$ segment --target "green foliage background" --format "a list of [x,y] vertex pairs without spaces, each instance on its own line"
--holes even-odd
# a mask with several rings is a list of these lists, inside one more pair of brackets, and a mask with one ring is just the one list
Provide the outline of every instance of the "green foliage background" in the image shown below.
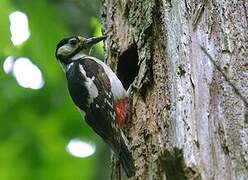
[[[79,34],[89,37],[94,35],[98,35],[101,31],[101,26],[99,21],[100,5],[98,0],[0,0],[0,60],[2,65],[6,57],[13,56],[17,58],[22,56],[30,58],[42,71],[45,82],[44,87],[38,90],[29,89],[19,86],[12,74],[5,74],[2,68],[0,70],[0,180],[35,180],[44,179],[55,180],[80,179],[85,180],[104,179],[108,179],[109,155],[109,151],[99,138],[92,131],[83,120],[77,110],[74,106],[68,94],[64,74],[56,61],[54,55],[55,47],[58,41],[64,37]],[[29,39],[23,44],[19,46],[14,46],[11,41],[9,16],[13,11],[19,11],[23,12],[28,16],[31,35]],[[96,153],[90,157],[84,158],[77,158],[70,155],[65,148],[70,139],[80,137],[96,144]],[[95,50],[96,55],[101,56],[103,52],[102,48],[98,45]]]

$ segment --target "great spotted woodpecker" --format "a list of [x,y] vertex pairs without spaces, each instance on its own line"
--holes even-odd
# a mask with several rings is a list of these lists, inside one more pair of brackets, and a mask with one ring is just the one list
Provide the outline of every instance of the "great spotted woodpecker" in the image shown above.
[[67,80],[68,89],[71,97],[76,106],[77,106],[84,117],[87,123],[110,147],[117,155],[128,177],[132,177],[135,173],[135,169],[132,156],[128,148],[126,139],[121,129],[124,125],[126,116],[125,111],[128,95],[122,84],[110,67],[100,60],[94,57],[87,55],[93,45],[107,38],[106,36],[89,38],[87,39],[80,36],[74,36],[63,39],[57,44],[56,53],[56,57],[63,67],[65,71]]

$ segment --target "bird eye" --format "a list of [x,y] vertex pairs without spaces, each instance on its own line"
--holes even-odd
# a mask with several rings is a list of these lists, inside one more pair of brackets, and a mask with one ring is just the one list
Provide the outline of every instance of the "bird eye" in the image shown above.
[[71,45],[76,45],[78,41],[77,39],[70,39],[69,42]]

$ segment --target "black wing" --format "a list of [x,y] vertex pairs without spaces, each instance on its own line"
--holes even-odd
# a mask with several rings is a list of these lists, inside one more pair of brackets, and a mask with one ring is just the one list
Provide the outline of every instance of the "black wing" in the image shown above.
[[121,152],[119,148],[122,140],[121,137],[121,133],[116,120],[116,115],[114,107],[113,94],[112,96],[111,89],[110,81],[105,73],[103,67],[94,60],[89,58],[84,58],[79,61],[79,64],[84,68],[87,77],[92,79],[98,90],[98,95],[93,101],[90,105],[89,109],[85,112],[86,114],[85,118],[87,122],[97,134],[101,136],[107,144],[109,144],[112,149],[117,153]]
[[[103,67],[94,60],[89,58],[82,58],[74,63],[71,68],[67,71],[66,75],[68,80],[68,86],[70,94],[74,102],[79,108],[85,112],[85,117],[86,121],[98,135],[102,137],[103,139],[117,155],[120,159],[120,161],[127,174],[128,178],[135,174],[135,169],[131,153],[129,151],[122,136],[121,130],[118,126],[114,106],[113,93],[112,95],[110,81],[104,71]],[[89,101],[92,103],[86,103],[89,99],[90,95],[85,84],[85,83],[89,77],[94,83],[98,91],[97,96],[92,100]],[[80,66],[82,66],[84,73],[80,72]]]

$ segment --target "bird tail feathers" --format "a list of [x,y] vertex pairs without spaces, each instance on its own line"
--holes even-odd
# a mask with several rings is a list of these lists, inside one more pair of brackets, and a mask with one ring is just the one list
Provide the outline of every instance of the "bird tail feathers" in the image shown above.
[[121,146],[121,151],[119,155],[120,163],[121,161],[122,166],[126,173],[128,178],[129,178],[135,175],[135,168],[133,159],[131,154],[126,145],[123,143]]

